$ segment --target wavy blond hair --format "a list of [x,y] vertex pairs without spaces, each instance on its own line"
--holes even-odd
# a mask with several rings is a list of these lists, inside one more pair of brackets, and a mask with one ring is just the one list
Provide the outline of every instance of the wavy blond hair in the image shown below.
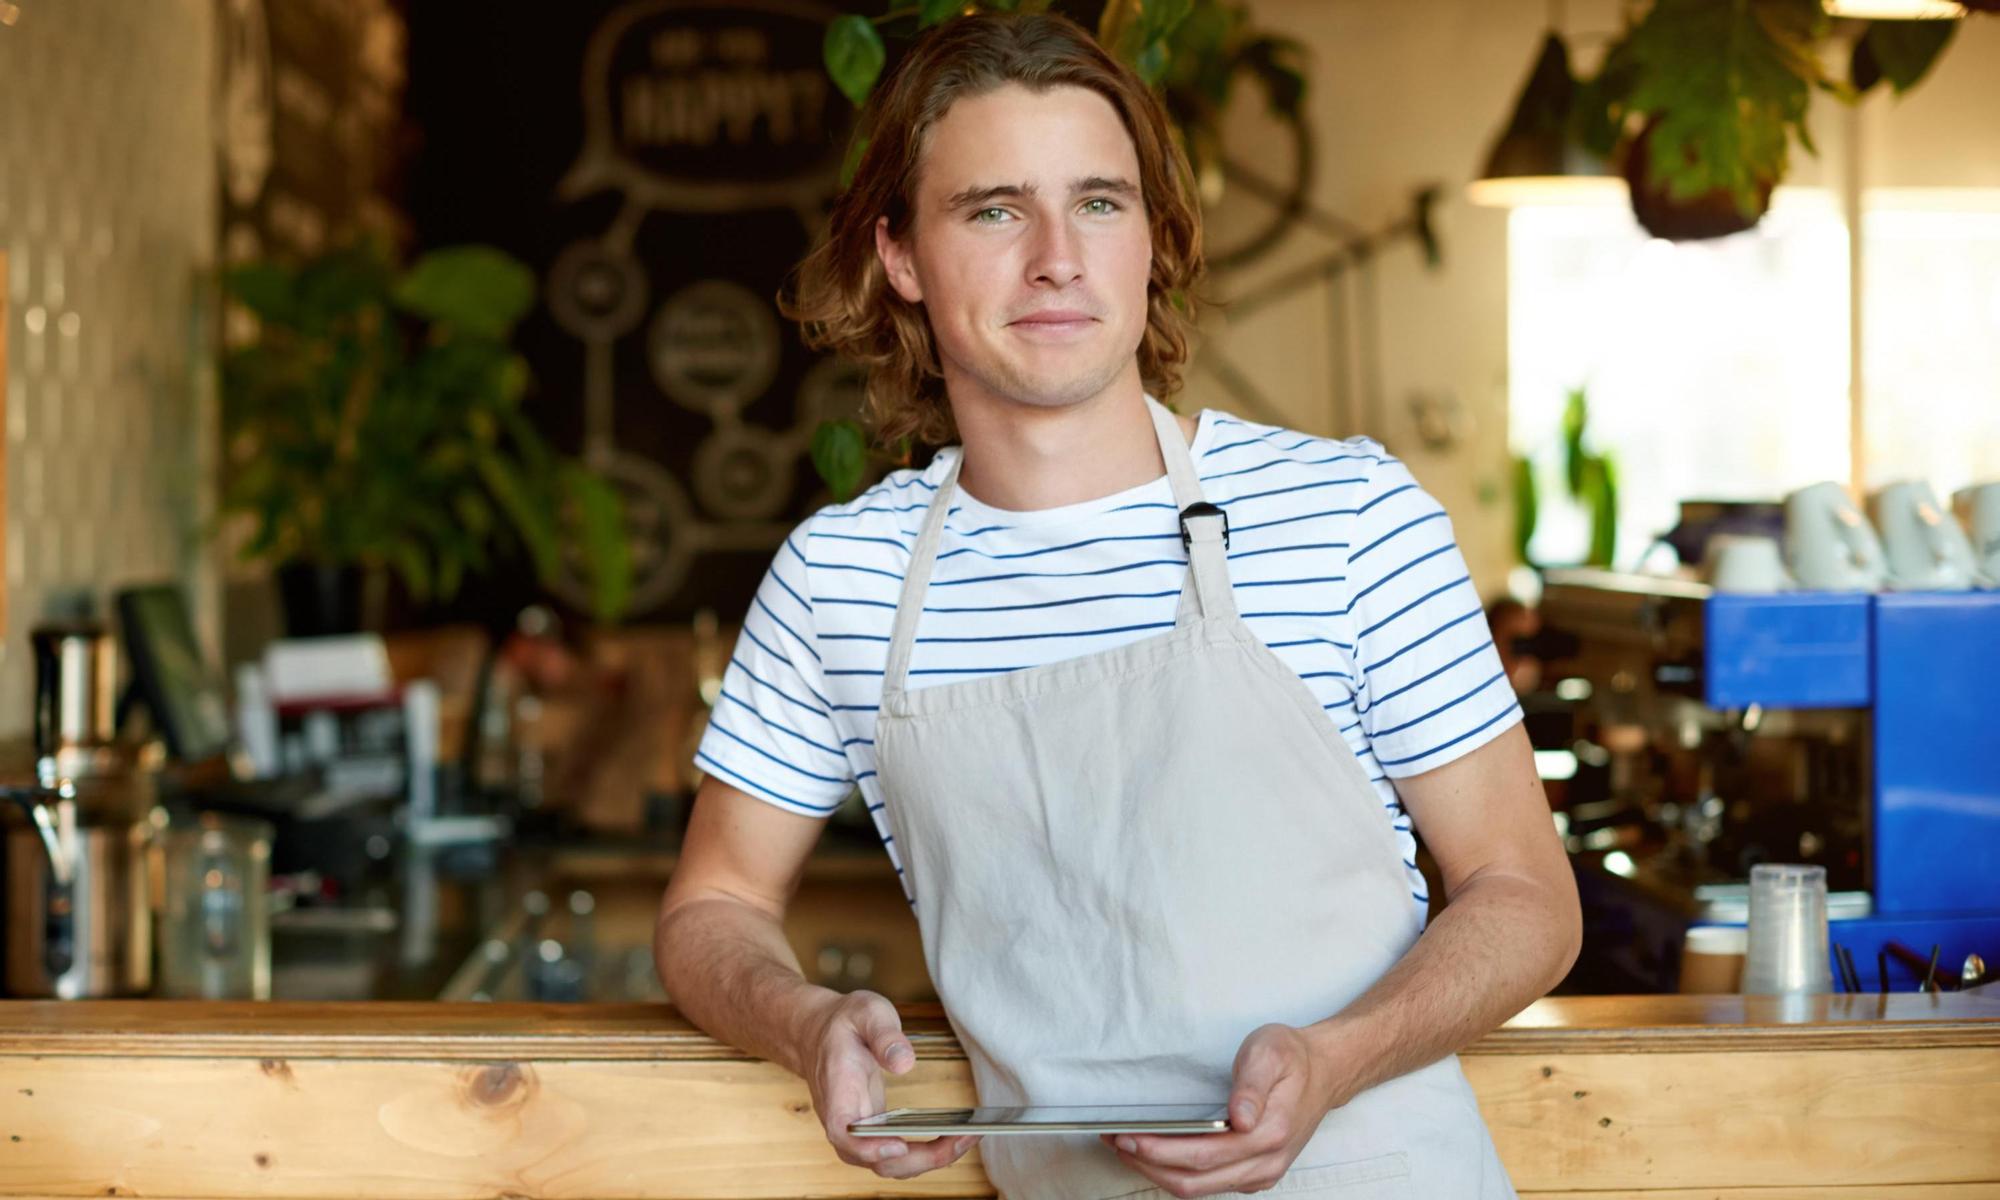
[[876,218],[886,216],[892,236],[903,238],[912,222],[915,182],[927,134],[957,100],[1016,83],[1038,93],[1060,85],[1089,88],[1110,102],[1135,144],[1152,247],[1146,328],[1136,354],[1143,384],[1157,398],[1178,392],[1194,326],[1196,291],[1204,276],[1201,217],[1189,167],[1158,98],[1134,73],[1109,56],[1086,30],[1059,14],[979,14],[953,19],[919,38],[872,95],[860,119],[870,138],[850,186],[836,201],[824,236],[797,268],[777,299],[784,316],[800,322],[806,345],[857,360],[867,371],[866,402],[879,444],[893,447],[903,438],[932,447],[957,440],[931,329],[920,304],[907,303],[890,287],[874,246]]

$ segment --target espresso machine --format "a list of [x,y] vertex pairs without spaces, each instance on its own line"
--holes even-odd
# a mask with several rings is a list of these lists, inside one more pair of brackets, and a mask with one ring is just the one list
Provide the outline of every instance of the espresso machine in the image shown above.
[[1992,702],[2000,683],[2000,592],[1724,594],[1682,579],[1580,569],[1547,571],[1540,618],[1561,654],[1546,665],[1547,691],[1528,706],[1563,714],[1537,748],[1574,761],[1552,785],[1586,909],[1586,956],[1605,973],[1599,990],[1674,990],[1686,929],[1746,921],[1748,870],[1759,862],[1819,864],[1827,869],[1830,942],[1852,954],[1866,988],[1912,989],[1934,945],[1940,968],[1956,979],[1967,955],[2000,962],[2000,722]]
[[152,785],[158,752],[119,741],[115,735],[116,648],[112,634],[95,623],[38,626],[31,635],[36,677],[32,760],[0,764],[0,794],[5,796],[4,876],[5,990],[10,996],[72,998],[136,995],[149,990],[152,974],[151,846],[158,826]]

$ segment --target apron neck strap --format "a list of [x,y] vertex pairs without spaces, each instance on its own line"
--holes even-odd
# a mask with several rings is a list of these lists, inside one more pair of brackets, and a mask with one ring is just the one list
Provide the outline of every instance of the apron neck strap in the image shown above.
[[951,455],[950,464],[928,507],[908,566],[896,609],[882,692],[882,705],[885,710],[900,700],[906,689],[907,674],[914,643],[914,636],[947,517],[950,511],[963,456],[963,445],[946,448],[939,453]]
[[[1183,544],[1188,548],[1194,596],[1199,602],[1198,614],[1184,604],[1179,622],[1186,625],[1194,616],[1231,617],[1237,615],[1226,566],[1227,517],[1220,508],[1205,502],[1185,438],[1173,414],[1155,399],[1145,397],[1174,497]],[[963,459],[963,446],[946,448],[952,459],[926,511],[899,597],[883,683],[883,701],[885,708],[904,694],[917,628]]]
[[[1227,569],[1228,522],[1223,510],[1205,500],[1184,434],[1173,414],[1150,396],[1146,398],[1174,497],[1181,539],[1189,555],[1193,596],[1185,595],[1176,624],[1188,624],[1196,617],[1235,618],[1237,613]],[[1186,600],[1198,601],[1199,612]]]

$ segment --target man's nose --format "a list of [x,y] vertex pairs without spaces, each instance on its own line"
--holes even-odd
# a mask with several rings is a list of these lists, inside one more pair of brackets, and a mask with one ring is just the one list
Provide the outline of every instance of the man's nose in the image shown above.
[[1029,264],[1030,283],[1065,287],[1080,279],[1083,273],[1079,234],[1067,220],[1058,218],[1039,223]]

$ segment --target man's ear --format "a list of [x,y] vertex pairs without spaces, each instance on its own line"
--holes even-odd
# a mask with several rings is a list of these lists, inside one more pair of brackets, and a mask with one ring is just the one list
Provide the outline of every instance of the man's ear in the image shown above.
[[883,266],[889,283],[899,297],[908,303],[914,304],[922,302],[922,291],[908,247],[896,241],[890,234],[886,216],[880,216],[875,227],[875,240],[877,255]]

